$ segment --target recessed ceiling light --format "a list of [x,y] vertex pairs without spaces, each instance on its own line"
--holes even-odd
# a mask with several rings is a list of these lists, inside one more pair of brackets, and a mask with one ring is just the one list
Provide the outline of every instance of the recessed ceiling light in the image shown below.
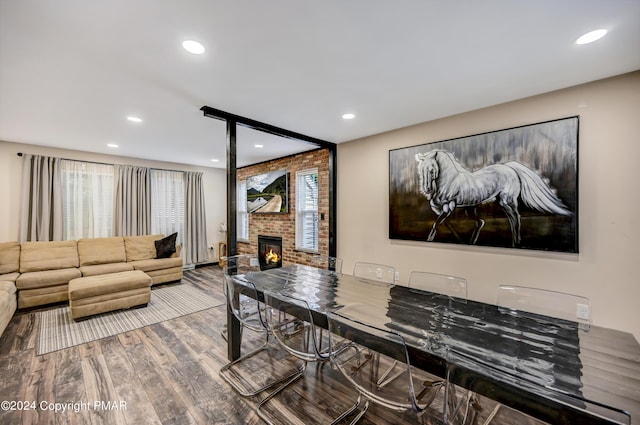
[[205,49],[203,45],[200,43],[196,41],[192,40],[187,40],[182,43],[183,48],[189,52],[193,54],[199,54],[197,55],[204,53]]
[[599,29],[587,33],[578,38],[575,43],[578,44],[587,44],[598,40],[605,36],[607,34],[607,30],[605,29]]
[[113,143],[109,143],[106,145],[110,148],[117,148],[120,146],[117,144]]
[[219,159],[213,158],[215,159],[211,159],[211,162],[219,162]]
[[262,148],[265,147],[261,144],[255,144],[254,147],[257,148]]
[[132,116],[128,116],[127,119],[128,120],[132,122],[134,122],[138,123],[142,122],[142,119],[138,117]]
[[355,114],[351,113],[346,113],[342,115],[342,117],[343,119],[348,120],[355,118]]

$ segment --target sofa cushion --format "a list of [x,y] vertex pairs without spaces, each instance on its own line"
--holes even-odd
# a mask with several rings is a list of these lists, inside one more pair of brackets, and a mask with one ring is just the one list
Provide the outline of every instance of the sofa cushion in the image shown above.
[[172,258],[154,259],[136,261],[132,262],[133,267],[137,270],[147,271],[151,271],[176,267],[182,267],[183,263],[182,258],[178,257],[170,257]]
[[46,287],[66,284],[71,280],[75,278],[81,277],[81,271],[77,268],[69,268],[65,269],[51,270],[24,273],[19,276],[16,282],[16,287],[20,290]]
[[126,254],[126,262],[151,259],[155,258],[156,254],[155,246],[154,242],[165,237],[161,234],[155,235],[131,236],[125,236],[124,239]]
[[172,256],[176,251],[176,244],[175,244],[177,236],[177,232],[159,240],[154,241],[156,252],[156,258],[168,258]]
[[0,281],[0,291],[7,293],[10,295],[12,295],[16,293],[16,287],[14,283],[13,282],[5,281]]
[[87,266],[112,263],[126,262],[126,257],[124,241],[123,237],[110,237],[106,238],[98,238],[82,239],[78,240],[77,245],[80,266]]
[[27,308],[49,304],[68,301],[68,283],[57,285],[32,289],[18,290],[18,308]]
[[15,282],[19,276],[21,274],[17,272],[14,273],[12,273],[4,274],[0,275],[0,281],[8,281]]
[[20,273],[30,272],[47,271],[74,267],[78,267],[79,263],[77,247],[77,241],[72,241],[25,242],[21,244],[20,265]]
[[0,244],[0,275],[7,274],[19,271],[20,263],[20,244],[17,242],[5,242]]
[[82,266],[79,268],[83,276],[90,276],[115,273],[126,271],[131,271],[135,269],[131,263],[122,262],[118,262],[120,263],[103,264],[84,266]]

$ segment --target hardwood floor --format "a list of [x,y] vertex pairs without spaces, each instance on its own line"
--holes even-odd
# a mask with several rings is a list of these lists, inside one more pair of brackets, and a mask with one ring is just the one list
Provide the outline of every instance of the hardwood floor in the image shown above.
[[[10,410],[0,409],[0,424],[160,424],[171,425],[194,424],[260,424],[264,422],[254,413],[255,406],[266,394],[250,399],[240,398],[218,374],[220,367],[226,363],[226,343],[219,333],[226,322],[226,308],[221,285],[222,271],[214,265],[184,272],[183,283],[195,285],[220,300],[220,305],[204,311],[81,345],[39,356],[35,355],[38,332],[38,311],[17,312],[0,339],[0,401],[15,401],[14,409],[25,404],[36,409]],[[266,411],[274,417],[274,423],[296,424],[329,423],[352,403],[357,395],[329,365],[309,365],[303,377],[268,404]],[[414,423],[412,419],[372,405],[360,424],[391,424]],[[259,341],[246,331],[243,340],[243,348]],[[273,358],[274,365],[284,365],[289,360]]]

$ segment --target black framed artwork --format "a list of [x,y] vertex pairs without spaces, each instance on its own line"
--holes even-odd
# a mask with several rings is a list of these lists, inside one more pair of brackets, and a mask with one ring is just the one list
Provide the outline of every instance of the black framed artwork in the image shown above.
[[389,238],[394,239],[526,249],[574,253],[578,253],[578,149],[579,117],[576,116],[393,150],[389,150]]

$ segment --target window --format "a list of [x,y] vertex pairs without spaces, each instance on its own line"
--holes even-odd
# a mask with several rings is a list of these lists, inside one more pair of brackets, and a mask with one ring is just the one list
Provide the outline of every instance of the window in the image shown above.
[[63,213],[63,240],[75,240],[83,238],[108,237],[112,236],[113,214],[113,197],[114,167],[110,165],[67,160],[61,160],[61,174]]
[[296,249],[303,250],[318,251],[318,173],[317,169],[308,169],[310,170],[298,171],[296,174]]
[[185,207],[184,203],[185,199],[184,192],[184,173],[177,171],[156,170],[152,168],[151,173],[151,191],[152,195],[151,204],[151,225],[152,233],[156,234],[161,233],[167,235],[178,232],[176,243],[182,244],[184,236],[184,215]]
[[236,207],[237,221],[237,240],[246,241],[248,242],[249,238],[249,220],[247,208],[247,191],[246,180],[242,181],[238,181],[236,190],[237,192],[237,203]]

